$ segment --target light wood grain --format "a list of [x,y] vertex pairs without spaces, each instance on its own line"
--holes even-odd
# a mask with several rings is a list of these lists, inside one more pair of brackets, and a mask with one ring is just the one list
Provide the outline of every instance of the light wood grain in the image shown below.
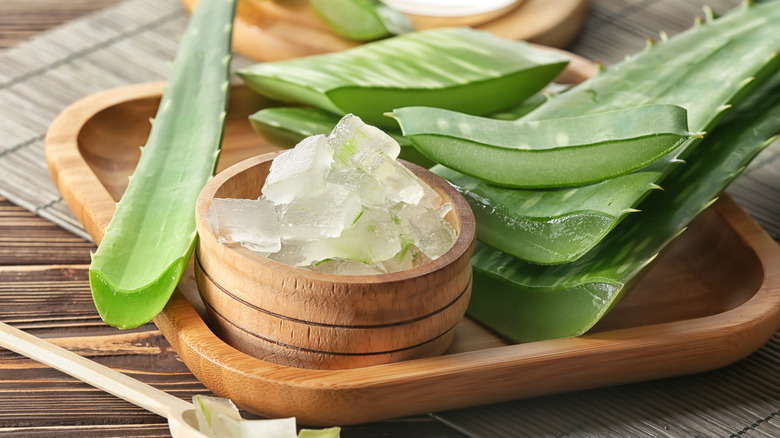
[[[233,47],[236,52],[259,61],[273,61],[338,51],[357,46],[359,43],[339,37],[326,27],[311,9],[307,1],[296,0],[281,2],[264,1],[247,3],[239,6],[234,27]],[[525,0],[514,7],[506,8],[500,16],[473,17],[468,22],[458,18],[446,19],[436,19],[428,17],[412,17],[418,29],[464,25],[470,22],[474,27],[507,39],[522,40],[553,47],[564,47],[575,38],[581,27],[587,10],[588,0]],[[192,11],[200,0],[181,0],[188,10]]]
[[443,202],[451,204],[452,208],[445,218],[459,234],[452,248],[439,258],[412,269],[379,275],[341,276],[316,272],[283,264],[262,256],[235,243],[226,244],[219,242],[207,215],[214,198],[258,199],[273,159],[279,154],[271,153],[245,160],[221,172],[205,186],[198,199],[196,217],[199,238],[195,261],[198,288],[206,306],[209,324],[220,337],[239,350],[269,362],[305,368],[330,369],[353,368],[413,359],[441,354],[451,343],[456,326],[465,313],[471,290],[472,280],[470,260],[475,243],[476,227],[474,216],[464,198],[448,183],[428,170],[410,163],[405,163],[411,170],[441,196]]

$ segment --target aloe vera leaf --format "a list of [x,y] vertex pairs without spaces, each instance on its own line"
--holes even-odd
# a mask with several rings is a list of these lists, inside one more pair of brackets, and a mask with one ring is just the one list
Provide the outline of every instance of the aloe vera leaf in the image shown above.
[[[774,2],[746,5],[717,20],[701,24],[673,38],[651,45],[644,51],[553,98],[519,120],[527,121],[578,115],[625,108],[648,103],[676,104],[688,109],[690,131],[708,131],[718,121],[729,106],[736,103],[780,67],[780,59],[773,55],[780,47],[780,3]],[[697,147],[699,139],[690,139],[677,149],[640,171],[658,172],[657,184],[663,185],[663,179],[687,153]],[[553,190],[558,196],[548,195],[545,201],[560,212],[562,217],[575,212],[567,212],[567,199],[572,195],[570,189]],[[551,235],[562,236],[569,235],[568,223],[552,216],[545,223]],[[621,209],[633,208],[642,198],[627,199]],[[530,254],[526,260],[539,263],[556,263],[550,259],[534,260]],[[604,233],[615,226],[619,219],[604,224]],[[578,253],[585,253],[589,248],[584,246]],[[568,258],[561,258],[558,263],[567,262]]]
[[569,61],[563,55],[533,48],[522,42],[509,41],[469,28],[445,28],[410,33],[362,45],[346,51],[270,63],[256,64],[238,72],[250,88],[273,99],[307,104],[338,114],[353,113],[369,124],[382,127],[392,127],[396,123],[382,114],[402,106],[433,106],[479,115],[492,113],[520,102],[540,90],[559,74]]
[[[547,196],[557,196],[557,192],[542,190],[507,190],[437,164],[431,168],[433,172],[450,182],[465,198],[473,210],[477,224],[477,238],[484,243],[516,257],[544,264],[552,264],[573,261],[583,255],[583,248],[593,248],[622,217],[637,210],[623,208],[625,204],[645,195],[659,186],[653,184],[658,174],[653,172],[636,172],[621,178],[610,179],[578,190],[571,190],[565,216],[555,209],[555,205],[544,201]],[[549,218],[554,218],[556,224],[564,222],[565,226],[551,227]],[[567,231],[565,235],[556,235],[558,227]]]
[[411,21],[402,13],[378,0],[309,0],[310,4],[316,13],[331,30],[343,37],[358,41],[369,41],[388,36],[410,32],[414,30]]
[[649,267],[658,254],[684,230],[696,216],[712,203],[719,194],[747,165],[761,150],[772,142],[780,129],[780,72],[751,95],[749,99],[736,106],[715,130],[703,140],[701,146],[691,151],[685,164],[675,167],[665,180],[664,191],[652,191],[640,205],[642,212],[627,217],[592,251],[573,263],[554,266],[543,266],[526,263],[479,243],[472,260],[475,275],[473,292],[468,312],[472,316],[513,341],[524,342],[579,335],[585,332],[613,307]]
[[436,108],[410,107],[396,109],[389,115],[398,121],[403,133],[419,151],[438,163],[494,184],[508,187],[533,188],[567,187],[588,184],[625,174],[645,166],[677,148],[683,141],[696,135],[687,130],[687,115],[685,109],[674,105],[645,105],[617,111],[612,111],[573,117],[528,121],[506,121],[474,116]]
[[169,82],[164,92],[147,142],[135,171],[97,250],[93,255],[89,273],[93,300],[105,323],[121,328],[133,328],[149,321],[163,308],[181,277],[195,244],[196,234],[194,211],[197,195],[215,170],[223,133],[229,83],[230,43],[236,0],[204,0],[198,5],[182,38],[173,66]]

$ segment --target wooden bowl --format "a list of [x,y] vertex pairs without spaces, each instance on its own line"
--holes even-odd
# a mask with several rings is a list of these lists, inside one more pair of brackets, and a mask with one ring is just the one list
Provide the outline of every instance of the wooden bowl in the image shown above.
[[287,366],[316,369],[337,369],[361,367],[438,355],[445,351],[453,339],[455,328],[464,315],[470,297],[472,274],[470,260],[475,241],[475,219],[465,199],[442,179],[423,168],[409,163],[404,163],[454,207],[445,218],[459,234],[454,246],[440,258],[407,271],[375,275],[346,276],[321,273],[291,266],[269,259],[236,243],[219,243],[206,216],[213,198],[258,198],[272,160],[279,153],[268,153],[241,162],[220,173],[205,186],[199,197],[196,209],[199,240],[195,256],[196,281],[207,312],[208,324],[217,335],[236,349],[263,360]]

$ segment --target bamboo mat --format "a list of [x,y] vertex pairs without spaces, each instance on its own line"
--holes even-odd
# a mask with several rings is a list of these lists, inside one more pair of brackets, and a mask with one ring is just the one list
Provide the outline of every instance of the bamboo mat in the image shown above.
[[[20,46],[0,52],[0,195],[80,236],[88,238],[50,182],[43,154],[43,140],[48,125],[65,106],[89,94],[128,84],[165,79],[187,17],[177,0],[130,0],[44,34]],[[713,372],[584,392],[505,403],[431,415],[467,436],[506,437],[533,436],[577,437],[582,436],[780,436],[780,335],[776,335],[766,346],[739,363]],[[701,0],[591,0],[588,18],[581,36],[568,50],[610,65],[643,48],[647,37],[655,37],[660,29],[672,35],[689,27],[701,12]],[[780,240],[780,143],[766,149],[730,188],[731,193],[776,239]],[[708,2],[716,12],[724,12],[740,2],[736,0],[713,0]],[[234,69],[250,63],[246,60],[236,57]]]

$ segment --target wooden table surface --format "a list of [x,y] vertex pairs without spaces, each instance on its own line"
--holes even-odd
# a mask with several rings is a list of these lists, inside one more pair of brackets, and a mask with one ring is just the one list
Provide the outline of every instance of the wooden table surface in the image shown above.
[[[0,303],[0,320],[57,344],[184,399],[196,394],[208,394],[208,390],[189,372],[154,325],[150,323],[137,329],[120,332],[103,324],[93,306],[88,285],[87,272],[92,244],[21,208],[0,197]],[[5,350],[0,350],[0,436],[61,437],[170,437],[165,420],[138,407],[93,388],[59,372]],[[43,31],[95,10],[109,6],[122,0],[3,0],[0,4],[0,48],[12,47]],[[433,414],[403,419],[346,427],[342,433],[342,437],[461,437],[470,435]],[[46,302],[45,307],[34,303]]]

